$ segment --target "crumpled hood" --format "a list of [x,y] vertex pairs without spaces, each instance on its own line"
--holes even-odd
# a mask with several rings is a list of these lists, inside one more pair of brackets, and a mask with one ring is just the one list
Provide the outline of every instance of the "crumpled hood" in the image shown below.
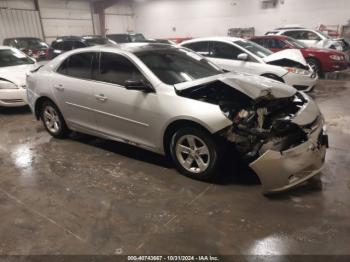
[[26,84],[26,74],[31,70],[35,69],[37,66],[37,64],[27,64],[29,65],[24,65],[5,67],[0,67],[0,78],[2,78],[7,80],[15,84],[19,87],[24,87]]
[[263,57],[264,62],[268,63],[276,61],[283,60],[287,59],[301,64],[304,66],[308,66],[308,65],[303,55],[299,49],[286,49],[272,54],[264,58]]
[[281,98],[290,97],[296,94],[297,90],[290,86],[274,80],[259,76],[243,73],[232,72],[228,73],[215,76],[184,83],[176,84],[175,87],[178,90],[183,90],[197,86],[216,81],[220,81],[234,88],[254,100],[264,96],[271,95],[276,98]]

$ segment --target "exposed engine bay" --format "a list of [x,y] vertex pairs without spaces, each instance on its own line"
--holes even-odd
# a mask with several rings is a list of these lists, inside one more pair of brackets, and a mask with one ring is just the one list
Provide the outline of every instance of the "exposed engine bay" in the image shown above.
[[249,162],[253,161],[270,149],[277,151],[285,151],[302,143],[307,141],[307,129],[292,122],[293,117],[296,115],[307,101],[303,95],[299,93],[287,98],[275,98],[271,93],[267,93],[260,97],[254,100],[228,85],[218,80],[216,81],[177,92],[181,96],[209,103],[218,105],[227,118],[233,122],[232,126],[220,132],[219,135],[224,137],[229,141],[235,144],[236,150]]

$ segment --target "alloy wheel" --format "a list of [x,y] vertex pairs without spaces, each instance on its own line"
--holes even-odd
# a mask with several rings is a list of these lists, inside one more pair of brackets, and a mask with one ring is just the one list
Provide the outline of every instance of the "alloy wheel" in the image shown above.
[[53,133],[58,133],[60,130],[61,125],[59,117],[57,112],[53,107],[48,105],[48,106],[45,107],[43,116],[44,118],[44,122],[48,130]]
[[192,135],[184,135],[178,139],[175,149],[177,159],[183,168],[192,173],[198,174],[206,171],[209,166],[210,162],[210,154],[208,146],[199,137]]

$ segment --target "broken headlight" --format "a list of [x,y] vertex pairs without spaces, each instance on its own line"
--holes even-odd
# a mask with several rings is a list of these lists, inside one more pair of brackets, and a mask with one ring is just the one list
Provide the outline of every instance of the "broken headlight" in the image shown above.
[[310,71],[302,69],[291,67],[285,67],[286,70],[290,73],[292,73],[306,76],[310,75]]

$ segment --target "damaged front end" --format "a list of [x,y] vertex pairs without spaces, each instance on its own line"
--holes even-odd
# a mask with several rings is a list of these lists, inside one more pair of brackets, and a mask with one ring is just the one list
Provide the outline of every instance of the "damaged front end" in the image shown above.
[[284,191],[305,181],[320,172],[323,166],[328,142],[323,117],[314,101],[303,93],[297,91],[294,95],[277,98],[269,89],[262,90],[260,96],[253,99],[221,81],[217,81],[206,85],[187,90],[181,91],[180,95],[190,98],[219,105],[225,116],[231,120],[233,124],[219,133],[228,141],[234,144],[237,151],[255,172],[259,177],[265,194]]

